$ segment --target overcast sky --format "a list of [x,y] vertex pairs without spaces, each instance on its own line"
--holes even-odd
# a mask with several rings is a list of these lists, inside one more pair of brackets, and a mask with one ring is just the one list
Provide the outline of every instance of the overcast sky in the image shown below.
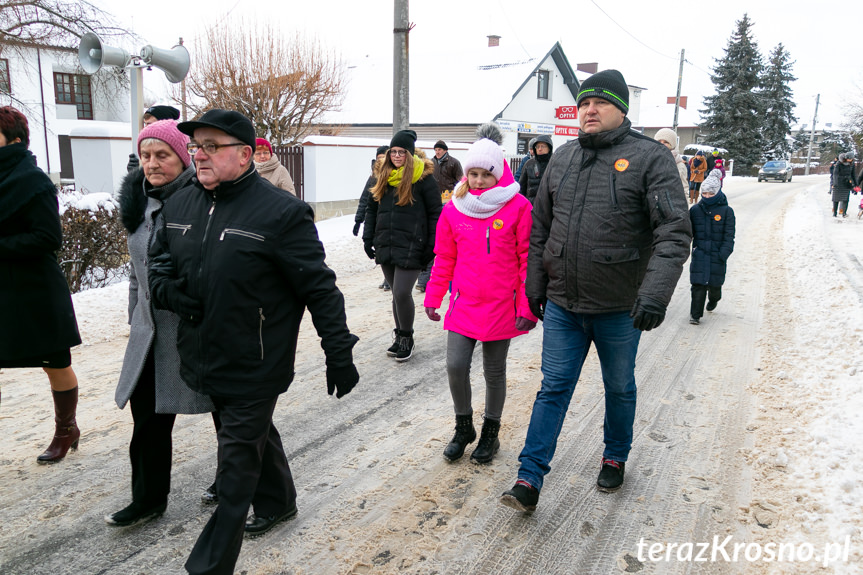
[[[674,107],[664,102],[676,92],[680,51],[685,48],[682,94],[690,98],[689,110],[682,115],[680,125],[695,124],[703,97],[715,93],[708,74],[716,58],[722,57],[738,21],[747,11],[754,24],[754,37],[766,61],[773,48],[781,41],[796,62],[792,71],[798,79],[792,84],[799,124],[811,124],[817,93],[821,95],[817,126],[830,122],[836,128],[843,120],[843,105],[850,99],[863,100],[863,67],[860,63],[863,2],[851,2],[817,11],[812,1],[750,2],[739,0],[703,2],[571,0],[519,1],[509,0],[415,0],[410,3],[410,21],[416,25],[410,36],[410,52],[450,51],[463,43],[475,44],[489,34],[501,35],[501,45],[520,46],[532,57],[541,57],[559,40],[573,67],[579,62],[598,62],[600,69],[615,68],[621,71],[629,84],[643,87],[642,123],[649,125],[672,125]],[[203,28],[228,14],[267,18],[289,33],[296,29],[316,34],[323,43],[338,51],[346,61],[366,55],[393,54],[393,1],[389,0],[282,1],[254,2],[247,0],[149,0],[138,3],[95,1],[142,38],[141,46],[126,46],[135,53],[147,43],[168,49],[182,36],[190,49]],[[469,85],[470,78],[447,77],[444,60],[435,70],[411,70],[411,74],[433,74],[440,77],[441,89],[458,89],[458,85]],[[144,86],[158,97],[162,83],[160,71],[145,73]]]

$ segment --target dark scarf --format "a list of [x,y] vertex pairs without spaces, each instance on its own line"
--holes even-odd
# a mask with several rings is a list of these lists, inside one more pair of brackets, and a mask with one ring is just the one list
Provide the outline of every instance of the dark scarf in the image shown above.
[[713,196],[709,198],[702,196],[699,203],[703,205],[705,209],[711,209],[716,206],[724,204],[727,204],[727,198],[721,190]]
[[31,201],[39,193],[57,193],[56,188],[47,176],[36,164],[35,158],[23,143],[15,143],[0,148],[0,222],[6,220]]

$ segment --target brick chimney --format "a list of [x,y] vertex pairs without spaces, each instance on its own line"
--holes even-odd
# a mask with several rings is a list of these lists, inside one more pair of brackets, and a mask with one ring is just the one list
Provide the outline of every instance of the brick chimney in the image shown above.
[[593,74],[597,73],[598,69],[598,63],[579,63],[576,68],[578,71],[582,71],[588,73]]
[[488,47],[495,47],[499,46],[501,37],[497,35],[488,35]]

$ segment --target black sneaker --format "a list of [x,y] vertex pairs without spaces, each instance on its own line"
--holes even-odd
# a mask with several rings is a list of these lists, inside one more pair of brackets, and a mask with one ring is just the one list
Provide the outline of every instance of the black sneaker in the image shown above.
[[603,458],[600,472],[597,481],[597,485],[600,490],[607,492],[613,492],[619,489],[623,484],[624,479],[625,463]]
[[252,537],[256,537],[262,535],[270,530],[277,524],[286,520],[292,519],[297,515],[298,511],[296,503],[293,503],[286,512],[280,515],[276,515],[267,517],[259,517],[252,513],[247,520],[244,529],[246,534]]
[[145,506],[133,501],[129,506],[119,511],[104,517],[105,522],[109,525],[118,527],[123,526],[128,526],[154,518],[161,516],[165,511],[167,506],[167,502],[154,506]]
[[215,482],[210,486],[209,486],[201,496],[202,503],[208,505],[213,504],[217,504],[219,500],[218,495],[216,490],[216,486]]
[[693,325],[699,325],[700,323],[700,322],[699,318],[691,317],[690,318],[689,323]]
[[402,333],[397,337],[399,346],[395,356],[395,360],[401,362],[409,360],[412,356],[413,351],[415,346],[412,332],[400,332]]
[[381,287],[384,291],[389,291],[391,290],[391,286],[386,282],[384,282]]
[[711,311],[715,310],[716,307],[718,302],[714,301],[708,301],[706,305],[706,309],[707,311]]
[[386,352],[388,357],[395,357],[399,349],[399,345],[400,341],[399,339],[398,330],[394,328],[393,333],[393,344],[388,348]]
[[539,495],[539,491],[528,484],[526,481],[518,480],[512,488],[502,494],[500,501],[503,505],[523,512],[530,513],[536,509]]

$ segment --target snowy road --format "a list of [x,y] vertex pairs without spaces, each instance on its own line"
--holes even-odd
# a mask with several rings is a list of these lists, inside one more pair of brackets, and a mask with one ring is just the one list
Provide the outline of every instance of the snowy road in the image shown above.
[[[260,539],[245,540],[237,573],[259,574],[472,573],[480,574],[659,573],[773,573],[768,565],[739,562],[652,561],[638,544],[699,542],[730,537],[737,542],[763,542],[781,515],[786,531],[800,516],[776,508],[794,499],[795,480],[759,463],[756,452],[768,452],[789,419],[764,420],[760,382],[779,367],[763,360],[795,344],[781,313],[790,307],[796,265],[809,265],[808,259],[775,261],[795,238],[783,231],[789,211],[817,209],[812,218],[825,219],[824,177],[807,177],[785,184],[763,184],[732,177],[725,187],[737,215],[737,241],[721,303],[696,326],[688,324],[689,286],[686,269],[662,327],[643,336],[636,365],[639,396],[634,442],[623,490],[609,495],[594,488],[602,449],[603,395],[596,355],[591,353],[577,389],[535,514],[526,516],[498,504],[499,494],[513,484],[534,396],[539,386],[540,329],[512,342],[508,366],[508,395],[502,424],[500,452],[492,464],[447,463],[440,454],[452,434],[453,416],[444,366],[445,337],[439,325],[426,320],[417,294],[417,351],[409,362],[399,365],[385,356],[391,331],[388,295],[377,288],[381,275],[364,257],[360,241],[346,234],[327,242],[329,259],[348,302],[348,323],[361,340],[354,351],[362,381],[352,393],[339,401],[326,395],[321,347],[308,318],[302,328],[295,381],[280,401],[275,414],[299,491],[299,516]],[[130,499],[128,449],[132,416],[113,405],[113,392],[127,338],[104,326],[124,323],[125,294],[114,288],[110,305],[75,300],[87,344],[72,353],[82,392],[78,421],[83,433],[80,450],[53,467],[34,463],[53,429],[46,377],[39,370],[2,371],[3,398],[0,420],[0,574],[183,574],[182,565],[212,509],[200,505],[199,494],[212,480],[215,468],[215,437],[209,416],[179,416],[175,425],[173,488],[167,513],[157,521],[125,529],[107,528],[101,517],[126,505]],[[848,250],[850,233],[858,245],[863,223],[850,219],[826,230],[810,248],[832,254],[843,281],[858,288],[863,284],[863,267]],[[474,410],[479,415],[484,404],[480,357],[474,363]],[[816,572],[817,565],[792,564],[787,573]],[[850,562],[860,564],[859,531]],[[847,562],[836,573],[855,572]]]

